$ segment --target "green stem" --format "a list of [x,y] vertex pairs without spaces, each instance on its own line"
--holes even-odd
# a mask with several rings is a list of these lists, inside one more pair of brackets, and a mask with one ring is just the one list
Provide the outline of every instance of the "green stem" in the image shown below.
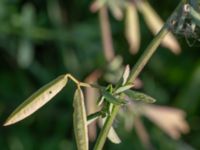
[[111,115],[107,117],[106,121],[100,133],[95,145],[94,150],[102,150],[107,137],[109,131],[111,126],[112,126],[112,124],[121,106],[119,105],[114,105]]
[[[164,37],[168,33],[171,26],[172,19],[174,19],[179,11],[177,9],[181,8],[182,4],[181,2],[178,6],[166,22],[162,28],[153,40],[149,45],[141,57],[136,64],[132,70],[129,78],[126,84],[134,82],[136,78],[142,70],[149,60],[154,53]],[[110,116],[107,118],[105,123],[100,133],[95,145],[94,150],[102,150],[103,147],[107,137],[108,133],[119,110],[121,106],[122,105],[114,105],[113,110]]]
[[132,69],[128,80],[127,83],[131,83],[135,81],[135,80],[138,76],[144,67],[150,59],[154,53],[157,49],[163,39],[167,34],[169,32],[172,25],[172,21],[177,15],[178,10],[182,5],[182,3],[181,2],[178,6],[166,22],[163,26],[162,28],[149,45],[146,49],[143,54],[137,62],[133,69]]

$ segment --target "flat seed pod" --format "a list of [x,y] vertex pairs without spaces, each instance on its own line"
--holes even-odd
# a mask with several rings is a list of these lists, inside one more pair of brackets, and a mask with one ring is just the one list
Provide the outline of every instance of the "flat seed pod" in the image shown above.
[[40,108],[50,100],[59,92],[61,91],[66,84],[68,80],[66,75],[62,75],[57,78],[44,86],[37,91],[26,100],[18,107],[14,110],[14,111],[8,118],[4,125],[5,126],[13,124],[29,116]]
[[77,146],[78,150],[88,150],[88,137],[87,120],[85,106],[84,101],[84,97],[81,89],[79,86],[75,93],[73,103],[74,110],[73,117],[73,122],[75,135],[76,141]]
[[139,101],[143,101],[147,103],[154,103],[156,100],[150,96],[147,95],[143,93],[131,90],[128,90],[124,92],[128,97],[134,100]]

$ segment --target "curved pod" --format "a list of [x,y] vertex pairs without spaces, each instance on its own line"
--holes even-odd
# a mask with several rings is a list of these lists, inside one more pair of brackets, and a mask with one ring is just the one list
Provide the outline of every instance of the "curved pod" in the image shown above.
[[19,106],[15,109],[13,113],[9,116],[4,125],[5,126],[13,124],[29,116],[40,108],[50,100],[59,92],[60,92],[67,83],[68,80],[66,75],[61,75],[49,83],[45,85],[33,94],[27,99]]

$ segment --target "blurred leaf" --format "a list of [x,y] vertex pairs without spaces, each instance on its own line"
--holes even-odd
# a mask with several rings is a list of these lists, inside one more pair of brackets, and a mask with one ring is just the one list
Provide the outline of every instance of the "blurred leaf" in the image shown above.
[[123,18],[123,14],[121,4],[122,6],[122,4],[121,0],[111,0],[107,1],[109,7],[111,11],[111,12],[115,18],[115,19],[120,20]]
[[157,125],[172,138],[175,139],[179,139],[182,132],[183,133],[188,133],[189,131],[189,126],[185,119],[184,120],[185,114],[185,112],[179,109],[169,107],[152,105],[145,105],[144,108],[143,114]]
[[25,30],[29,30],[34,26],[35,20],[35,10],[33,5],[29,3],[29,4],[24,5],[22,11],[21,18],[20,16],[21,21],[21,25],[23,26]]
[[[159,16],[150,5],[146,0],[145,1],[141,1],[138,6],[141,13],[143,14],[145,21],[150,29],[153,33],[154,35],[158,33],[158,32],[164,24],[162,20]],[[179,44],[178,43],[178,42],[172,34],[173,33],[168,33],[164,39],[163,40],[161,44],[166,47],[170,49],[173,53],[178,54],[180,53],[181,49]]]
[[90,9],[92,12],[95,12],[102,8],[106,3],[107,0],[93,0],[95,1],[91,4]]
[[153,98],[143,93],[131,90],[126,90],[124,93],[132,100],[138,101],[142,101],[148,103],[154,103],[156,100]]
[[59,4],[59,1],[55,0],[48,0],[47,3],[48,1],[47,5],[48,15],[51,21],[54,25],[62,25],[62,21],[61,8]]
[[140,47],[140,29],[138,17],[137,10],[135,4],[131,3],[127,3],[126,8],[126,17],[125,30],[125,34],[127,39],[130,46],[130,49],[129,49],[132,54],[136,54],[138,51]]
[[30,66],[34,58],[34,50],[33,45],[30,40],[24,39],[25,40],[21,40],[19,44],[18,53],[17,61],[18,61],[19,66],[23,67],[21,68],[26,68]]
[[190,76],[189,80],[182,89],[178,95],[175,102],[176,106],[180,107],[190,114],[194,114],[194,113],[198,112],[199,108],[200,92],[199,94],[200,84],[200,63],[197,63],[197,65],[194,70],[191,74],[191,78]]

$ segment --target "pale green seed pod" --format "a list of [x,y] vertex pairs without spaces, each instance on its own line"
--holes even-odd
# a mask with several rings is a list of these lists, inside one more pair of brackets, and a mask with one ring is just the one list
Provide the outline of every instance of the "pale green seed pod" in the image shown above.
[[40,108],[50,100],[58,93],[60,92],[67,83],[68,80],[66,75],[62,75],[57,78],[44,86],[37,91],[33,94],[20,105],[14,111],[8,118],[4,125],[5,126],[13,124],[29,116]]
[[76,141],[77,146],[78,150],[88,150],[88,135],[87,122],[86,109],[85,111],[84,97],[81,89],[79,86],[75,93],[73,103],[74,110],[73,117],[73,122],[75,135]]

